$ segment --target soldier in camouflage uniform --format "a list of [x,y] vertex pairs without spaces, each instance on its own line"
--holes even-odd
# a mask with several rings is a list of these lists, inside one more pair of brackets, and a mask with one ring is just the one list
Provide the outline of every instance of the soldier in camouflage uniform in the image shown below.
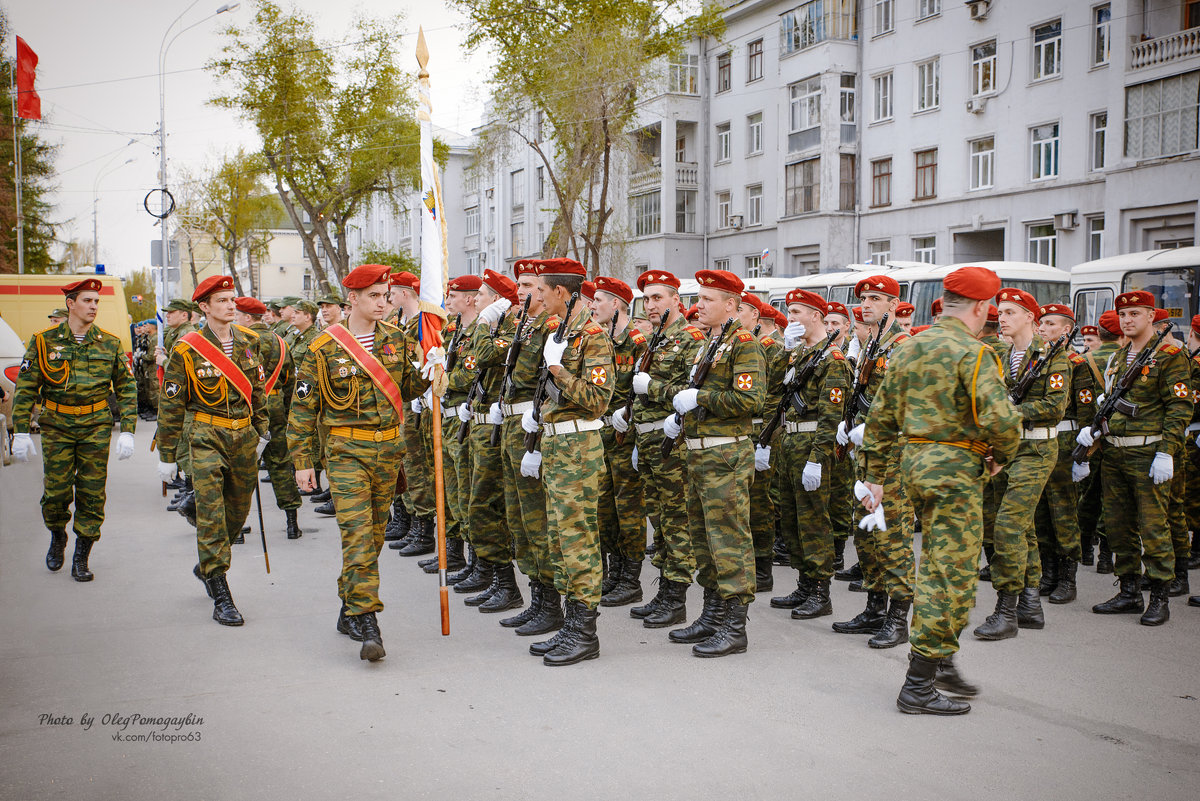
[[318,300],[317,302],[323,328],[336,323],[344,321],[344,315],[342,307],[343,299],[335,293],[331,292]]
[[[1200,351],[1200,314],[1192,318],[1188,335],[1187,345],[1189,353],[1197,353],[1190,361],[1192,389],[1193,393],[1193,415],[1185,436],[1186,467],[1187,477],[1186,481],[1185,512],[1188,527],[1192,533],[1191,551],[1187,569],[1195,569],[1200,566]],[[1200,605],[1200,602],[1194,603],[1189,599],[1190,605]]]
[[[198,305],[185,298],[177,298],[170,301],[164,310],[165,322],[162,345],[156,348],[156,367],[165,369],[169,356],[179,338],[186,334],[200,329],[191,320],[192,312],[198,312]],[[190,452],[187,422],[177,447],[176,458],[179,472],[184,475],[184,479],[171,483],[181,491],[167,508],[168,511],[175,511],[186,496],[190,496],[193,490],[189,456]],[[160,392],[158,399],[161,411],[162,396]]]
[[981,535],[981,491],[986,473],[1004,465],[1017,452],[1021,418],[1006,396],[994,352],[975,338],[986,319],[988,300],[1001,288],[998,276],[982,267],[965,267],[944,278],[943,315],[936,325],[899,345],[868,413],[863,442],[865,505],[870,512],[889,503],[882,486],[901,438],[905,440],[902,456],[906,490],[921,519],[922,555],[915,585],[909,668],[897,705],[905,713],[960,714],[970,711],[969,703],[943,696],[942,692],[971,697],[979,691],[963,679],[952,661],[974,600]]
[[[329,483],[335,502],[342,545],[342,569],[336,586],[341,605],[336,629],[361,642],[360,659],[374,662],[386,656],[376,614],[384,608],[379,598],[378,556],[382,548],[388,508],[394,498],[400,463],[405,460],[404,442],[399,433],[404,414],[401,387],[411,395],[421,393],[426,385],[414,364],[420,357],[416,341],[399,329],[381,321],[387,309],[388,267],[381,265],[363,265],[355,268],[343,281],[352,307],[348,319],[320,334],[301,357],[288,424],[288,440],[300,487],[311,486],[314,480],[312,455],[316,448],[317,426],[328,427],[327,456]],[[427,371],[440,362],[435,349],[426,360]]]
[[61,569],[68,539],[65,527],[72,519],[70,504],[75,503],[73,529],[77,538],[72,563],[72,578],[83,583],[94,579],[87,562],[104,520],[106,478],[113,421],[107,401],[110,392],[116,395],[121,418],[117,449],[119,460],[133,455],[136,418],[136,388],[118,337],[93,325],[101,300],[102,282],[91,277],[62,286],[68,312],[66,321],[31,336],[15,385],[12,455],[21,462],[36,454],[29,432],[34,406],[40,402],[43,408],[40,420],[45,485],[41,500],[42,518],[52,537],[45,563],[52,572]]
[[[847,456],[833,461],[830,485],[829,517],[834,544],[834,563],[835,575],[844,568],[844,554],[847,541],[856,528],[852,510],[858,505],[853,493],[856,476],[856,460]],[[852,330],[850,313],[841,302],[829,302],[824,322],[828,331],[836,331],[837,335],[831,344],[845,355],[845,350],[849,345]],[[847,355],[847,365],[853,375],[856,363]]]
[[[1079,490],[1078,518],[1081,535],[1082,564],[1092,565],[1092,545],[1097,542],[1099,552],[1095,559],[1096,573],[1109,574],[1113,573],[1112,556],[1104,530],[1102,515],[1102,462],[1104,450],[1102,446],[1096,449],[1089,460],[1087,474],[1082,480]],[[1096,331],[1100,344],[1084,356],[1095,383],[1097,400],[1104,391],[1105,382],[1104,373],[1112,356],[1119,350],[1122,344],[1119,322],[1115,311],[1111,310],[1101,314]]]
[[[1185,431],[1181,449],[1172,455],[1177,468],[1171,481],[1168,502],[1168,522],[1175,556],[1174,575],[1168,589],[1168,595],[1172,597],[1187,595],[1190,591],[1188,570],[1191,542],[1186,510],[1186,491],[1188,479],[1188,450],[1193,444]],[[1155,313],[1155,334],[1164,327],[1170,332],[1173,326],[1167,309],[1158,309]],[[1172,330],[1162,341],[1160,348],[1173,347],[1182,351],[1184,343],[1175,337]],[[1192,370],[1189,362],[1189,385],[1194,389],[1196,385],[1192,381]]]
[[240,533],[248,513],[257,476],[256,461],[267,443],[269,424],[263,392],[266,376],[258,351],[257,334],[232,326],[236,308],[232,278],[215,275],[199,284],[192,297],[207,317],[206,327],[176,342],[165,370],[158,433],[161,478],[169,482],[177,472],[176,448],[186,429],[190,444],[196,500],[197,545],[199,561],[193,571],[214,601],[213,619],[222,625],[239,626],[244,622],[231,597],[226,578],[231,559],[231,544]]

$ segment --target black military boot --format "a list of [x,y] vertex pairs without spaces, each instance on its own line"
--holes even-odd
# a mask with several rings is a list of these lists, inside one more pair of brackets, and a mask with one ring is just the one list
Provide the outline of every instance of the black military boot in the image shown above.
[[724,619],[717,632],[705,640],[693,646],[692,652],[695,656],[708,658],[719,657],[746,652],[748,645],[746,626],[748,614],[748,605],[740,603],[735,599],[728,599],[723,602],[724,606]]
[[465,543],[465,563],[461,568],[453,573],[448,573],[447,578],[447,584],[451,586],[455,586],[472,575],[475,571],[477,560],[473,547]]
[[980,692],[979,687],[968,682],[958,671],[952,655],[939,660],[934,681],[934,687],[938,690],[949,695],[964,697],[976,697]]
[[343,603],[339,612],[336,627],[337,631],[348,636],[355,641],[362,642],[362,635],[359,625],[359,616],[355,616],[347,615],[347,606]]
[[1062,556],[1059,561],[1058,583],[1048,600],[1053,604],[1064,604],[1074,601],[1077,596],[1077,586],[1076,582],[1078,565],[1070,557]]
[[683,643],[699,643],[715,635],[724,621],[726,610],[725,602],[721,599],[715,589],[705,589],[703,606],[699,617],[689,626],[669,632],[669,638],[672,642]]
[[878,632],[868,640],[869,647],[876,649],[887,649],[908,642],[909,632],[907,621],[908,613],[911,607],[911,600],[899,600],[894,598],[890,600],[888,611],[883,624]]
[[79,582],[85,582],[92,581],[94,577],[93,573],[89,570],[88,561],[89,555],[96,538],[80,536],[76,535],[71,574],[74,579]]
[[565,620],[562,608],[560,597],[554,587],[549,585],[541,585],[541,600],[540,605],[534,617],[516,629],[515,633],[520,636],[530,636],[541,635],[560,630],[564,626]]
[[177,509],[178,513],[186,519],[191,526],[195,527],[197,526],[196,517],[197,511],[195,495],[195,491],[189,491],[181,501]]
[[865,609],[849,621],[832,623],[832,628],[836,633],[851,634],[877,634],[883,625],[888,604],[887,594],[883,592],[868,591]]
[[778,517],[776,520],[776,533],[772,553],[772,560],[774,565],[787,566],[791,565],[791,559],[785,543],[780,532],[780,523]]
[[610,554],[602,554],[603,575],[601,591],[602,595],[608,595],[615,587],[620,579],[622,574],[623,558],[619,553],[612,553]]
[[212,590],[206,578],[202,572],[198,562],[193,569],[193,574],[204,586],[207,594],[210,599],[212,599]]
[[811,619],[831,615],[833,611],[830,596],[830,579],[825,579],[810,581],[811,592],[802,604],[791,611],[791,618],[796,619]]
[[765,557],[755,557],[755,573],[756,585],[755,592],[768,592],[773,590],[773,564],[771,556]]
[[1019,595],[1012,593],[998,592],[995,612],[988,616],[983,624],[976,628],[973,633],[977,638],[985,640],[1000,640],[1015,637],[1018,633],[1017,614],[1016,609]]
[[[65,549],[68,542],[68,536],[65,530],[59,529],[57,530],[51,530],[51,543],[45,558],[45,564],[50,571],[57,572],[63,566],[65,554]],[[0,436],[5,436],[4,432],[0,432]]]
[[861,563],[856,563],[847,569],[836,571],[834,575],[834,579],[840,581],[862,581],[864,577]]
[[1175,576],[1169,585],[1168,592],[1169,596],[1174,597],[1190,594],[1190,584],[1188,574],[1188,560],[1185,558],[1177,558],[1175,561]]
[[1096,565],[1096,572],[1099,574],[1111,574],[1114,572],[1113,555],[1109,547],[1108,540],[1105,535],[1099,535],[1098,555]]
[[947,698],[934,686],[940,660],[927,658],[914,653],[909,656],[910,662],[904,685],[897,699],[897,707],[906,714],[960,715],[970,711],[970,704],[964,701]]
[[1045,627],[1044,611],[1041,602],[1038,587],[1029,587],[1022,590],[1019,596],[1017,608],[1017,622],[1019,628],[1039,630]]
[[986,563],[984,567],[979,570],[979,580],[991,582],[991,572],[990,565],[994,558],[994,547],[992,543],[984,543],[982,548]]
[[496,586],[487,599],[479,607],[480,613],[495,613],[524,606],[524,600],[516,582],[513,564],[511,562],[495,568]]
[[1141,614],[1144,610],[1144,601],[1139,588],[1140,575],[1133,574],[1119,577],[1118,582],[1120,586],[1118,594],[1108,601],[1093,606],[1092,611],[1097,614]]
[[233,539],[231,540],[231,544],[245,544],[245,535],[251,530],[248,526],[239,528],[238,533],[234,535]]
[[[551,652],[568,638],[577,610],[577,605],[567,602],[562,624],[555,635],[548,640],[531,643],[529,649],[530,655],[542,657]],[[553,597],[557,599],[557,594]]]
[[847,538],[840,536],[834,539],[834,557],[833,566],[835,573],[843,569],[845,565],[845,561],[844,557]]
[[1200,595],[1189,596],[1188,605],[1194,607],[1200,607]]
[[166,508],[167,511],[178,511],[179,507],[183,500],[188,495],[188,490],[186,489],[180,489],[172,498],[169,502]]
[[409,544],[399,550],[399,555],[403,557],[412,557],[426,555],[436,550],[436,537],[435,520],[431,517],[418,518],[416,526],[419,527],[417,535]]
[[[463,553],[464,543],[460,538],[447,538],[446,545],[446,569],[448,573],[462,569],[466,563]],[[439,571],[437,554],[418,563],[426,573],[433,574]]]
[[241,626],[244,622],[232,599],[225,573],[207,578],[208,592],[214,603],[213,619],[223,626]]
[[393,542],[399,540],[408,529],[410,521],[410,516],[401,499],[398,495],[393,501],[391,516],[385,530],[384,541]]
[[601,597],[600,606],[610,607],[623,606],[642,600],[643,594],[640,579],[640,575],[642,568],[642,560],[629,559],[621,557],[621,571],[616,583],[610,591]]
[[1168,599],[1169,595],[1169,581],[1151,581],[1148,604],[1145,612],[1141,617],[1139,622],[1146,626],[1158,626],[1166,623],[1169,619]]
[[487,586],[479,593],[463,600],[467,606],[476,607],[480,606],[488,600],[499,588],[499,567],[489,564],[488,569],[490,576],[490,580]]
[[797,583],[797,588],[792,592],[785,596],[779,596],[771,598],[770,602],[770,606],[774,608],[793,609],[801,606],[812,592],[812,588],[808,579],[803,576],[799,576]]
[[579,601],[568,601],[568,608],[574,607],[571,623],[564,629],[567,633],[563,640],[552,650],[543,656],[543,664],[550,666],[562,666],[574,664],[587,660],[598,658],[600,652],[596,626],[599,611],[589,609]]
[[405,525],[397,529],[399,535],[398,539],[388,544],[388,548],[395,550],[401,550],[414,542],[421,533],[418,516],[414,514],[410,514],[406,519]]
[[658,588],[656,593],[649,603],[639,606],[630,608],[630,616],[636,619],[644,619],[654,613],[661,601],[666,588],[667,583],[663,576],[661,568],[659,572],[659,577],[655,580],[658,584]]
[[[456,592],[465,594],[489,590],[493,583],[495,569],[493,565],[481,559],[477,559],[473,575],[456,584],[454,588]],[[475,603],[470,603],[471,599],[467,599],[468,605],[476,606],[482,603],[486,596]]]
[[664,586],[662,598],[652,614],[643,619],[643,628],[662,628],[680,624],[686,622],[686,593],[689,585],[664,579]]
[[336,516],[336,509],[332,497],[329,500],[314,508],[315,513],[327,516]]
[[362,646],[360,650],[360,660],[375,662],[386,656],[382,641],[381,633],[375,612],[368,612],[358,615],[358,628],[361,638]]
[[529,580],[530,602],[521,612],[516,615],[499,620],[500,626],[508,628],[518,628],[533,619],[540,612],[544,594],[541,583],[533,579]]
[[1047,596],[1051,594],[1058,583],[1059,573],[1058,569],[1059,561],[1057,556],[1052,549],[1039,549],[1039,555],[1042,573],[1037,589],[1039,596]]
[[297,539],[301,537],[303,533],[298,524],[298,509],[285,510],[286,524],[286,535],[288,539]]
[[1081,559],[1080,564],[1087,566],[1094,566],[1094,544],[1092,535],[1083,535],[1081,538]]

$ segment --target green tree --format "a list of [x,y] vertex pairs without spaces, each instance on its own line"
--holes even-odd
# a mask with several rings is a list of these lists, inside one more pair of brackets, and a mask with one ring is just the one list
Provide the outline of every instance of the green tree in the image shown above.
[[[248,154],[241,147],[235,154],[216,166],[200,185],[199,202],[201,213],[201,226],[224,255],[227,272],[232,276],[239,295],[246,295],[236,267],[237,255],[245,250],[248,264],[265,257],[270,237],[268,226],[282,213],[279,198],[264,188],[262,180],[265,175],[265,166],[260,156]],[[258,296],[257,270],[248,269],[251,295]]]
[[406,271],[411,272],[419,278],[421,273],[421,266],[408,251],[392,251],[377,243],[365,243],[358,260],[360,264],[374,264],[387,265],[395,268],[391,272]]
[[134,321],[138,321],[153,318],[156,314],[156,300],[155,287],[150,269],[144,268],[132,272],[123,279],[123,288],[129,313]]

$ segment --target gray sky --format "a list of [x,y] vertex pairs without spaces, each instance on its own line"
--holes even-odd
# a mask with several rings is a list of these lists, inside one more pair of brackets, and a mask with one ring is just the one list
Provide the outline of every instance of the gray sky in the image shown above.
[[[148,266],[150,241],[160,236],[154,221],[141,206],[146,192],[158,185],[157,132],[159,112],[157,57],[165,30],[193,0],[20,0],[6,5],[14,35],[20,35],[40,57],[36,83],[41,97],[45,139],[61,144],[55,215],[66,223],[60,233],[61,240],[91,241],[93,193],[98,178],[99,261],[113,274]],[[182,168],[196,170],[243,145],[252,150],[259,146],[252,129],[229,113],[206,105],[217,85],[201,66],[219,51],[223,26],[234,19],[244,26],[252,19],[253,3],[246,1],[234,12],[206,20],[225,0],[199,0],[174,30],[199,22],[170,45],[167,57],[166,100],[168,175],[173,180]],[[461,18],[439,1],[363,0],[342,3],[325,0],[284,0],[283,7],[297,6],[316,18],[321,36],[340,41],[348,34],[350,20],[359,9],[373,16],[403,13],[403,28],[413,33],[397,42],[397,63],[415,70],[415,30],[423,25],[431,53],[435,124],[465,135],[479,122],[486,90],[487,60],[481,56],[467,57],[462,48]]]

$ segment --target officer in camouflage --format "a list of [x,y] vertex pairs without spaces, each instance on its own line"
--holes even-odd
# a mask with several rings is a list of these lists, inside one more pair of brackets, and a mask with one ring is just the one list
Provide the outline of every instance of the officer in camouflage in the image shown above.
[[[829,516],[834,545],[834,566],[835,572],[843,569],[846,542],[855,530],[853,511],[857,506],[853,491],[856,475],[856,462],[853,457],[833,460],[830,482]],[[852,338],[851,314],[841,302],[829,302],[824,320],[827,331],[838,333],[831,344],[844,354]],[[853,374],[856,365],[847,355],[847,365]]]
[[[1098,541],[1098,553],[1095,558],[1096,572],[1102,574],[1113,573],[1112,556],[1104,530],[1102,515],[1102,463],[1104,447],[1096,448],[1088,462],[1088,471],[1082,480],[1079,492],[1078,518],[1081,535],[1081,564],[1092,565],[1092,546]],[[1097,403],[1105,385],[1104,374],[1111,358],[1123,345],[1118,316],[1113,309],[1100,314],[1095,332],[1100,344],[1084,355],[1095,382]]]

